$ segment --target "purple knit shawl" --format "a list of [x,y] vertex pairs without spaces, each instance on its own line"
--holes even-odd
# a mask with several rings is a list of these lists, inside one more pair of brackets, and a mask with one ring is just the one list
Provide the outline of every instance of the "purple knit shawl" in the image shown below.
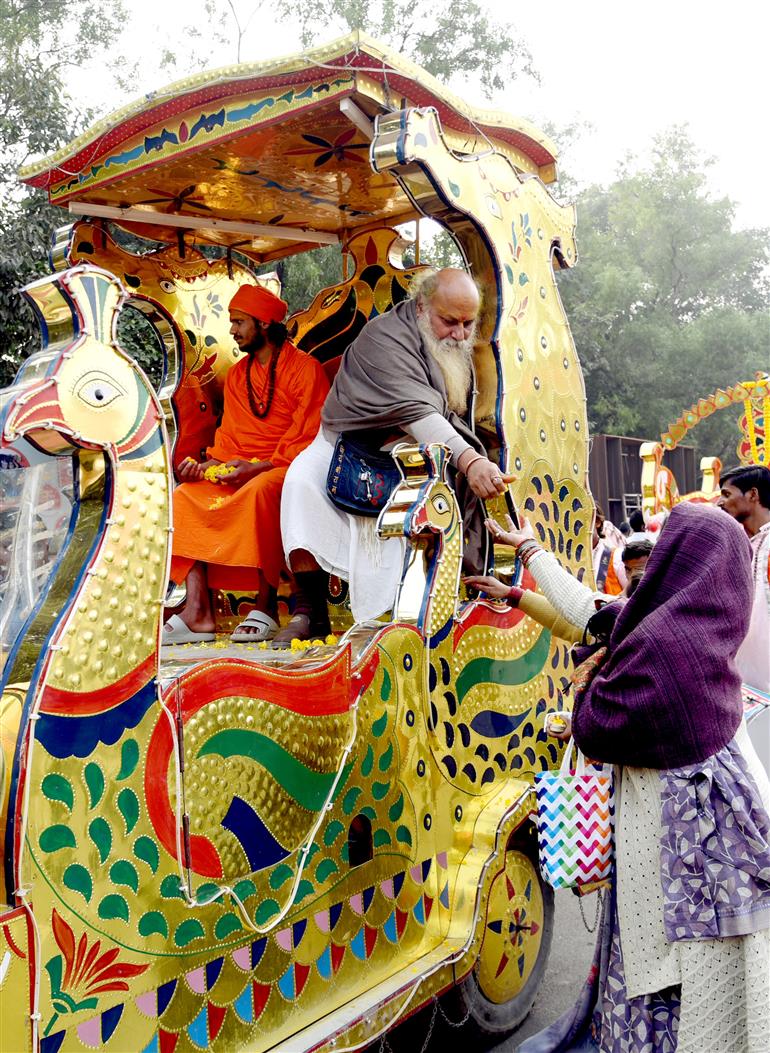
[[606,762],[654,768],[673,768],[701,761],[723,748],[734,736],[742,716],[741,682],[733,659],[748,629],[752,602],[751,549],[743,528],[729,515],[710,506],[684,502],[675,506],[653,551],[639,585],[618,616],[609,641],[610,657],[575,706],[572,729],[578,746],[588,757]]

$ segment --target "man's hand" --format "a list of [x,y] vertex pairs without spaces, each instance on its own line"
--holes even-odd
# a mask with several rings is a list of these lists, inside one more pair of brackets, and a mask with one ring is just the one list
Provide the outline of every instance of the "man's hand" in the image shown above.
[[238,489],[263,472],[269,470],[274,466],[268,461],[246,461],[239,458],[226,462],[226,467],[234,469],[220,478],[216,482]]
[[183,483],[188,482],[199,481],[203,479],[206,469],[222,462],[212,459],[199,463],[190,457],[188,457],[181,461],[177,468],[176,472],[178,480]]
[[511,589],[492,575],[474,575],[463,577],[463,580],[466,585],[484,592],[488,596],[495,599],[509,600]]
[[507,544],[517,549],[525,540],[536,540],[534,531],[528,519],[521,517],[520,526],[516,528],[510,516],[506,515],[507,530],[505,529],[493,518],[485,519],[485,526],[495,542]]
[[477,455],[474,451],[468,450],[459,458],[458,468],[465,474],[472,492],[478,497],[485,500],[494,498],[504,493],[508,484],[514,481],[514,476],[504,474],[498,466],[486,457]]

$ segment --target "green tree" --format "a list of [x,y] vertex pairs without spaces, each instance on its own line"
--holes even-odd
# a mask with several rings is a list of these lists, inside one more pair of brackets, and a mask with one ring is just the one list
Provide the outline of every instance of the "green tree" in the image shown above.
[[307,47],[335,25],[344,30],[362,29],[406,56],[446,83],[458,74],[478,78],[486,95],[505,89],[513,79],[523,74],[536,76],[529,50],[519,34],[511,24],[497,22],[478,0],[457,0],[444,8],[428,0],[324,0],[297,0],[292,6],[292,16],[301,23],[303,44]]
[[[766,313],[770,300],[768,230],[733,230],[734,207],[728,198],[712,199],[707,190],[708,161],[699,156],[684,128],[674,128],[656,138],[646,166],[629,161],[607,187],[591,186],[577,196],[579,262],[573,271],[561,272],[560,288],[585,375],[591,431],[655,438],[699,397],[740,380],[750,379],[770,362],[770,333]],[[735,416],[724,410],[690,433],[700,453],[714,453],[729,461],[735,461]]]
[[68,69],[84,62],[95,50],[106,49],[122,30],[125,14],[121,0],[110,0],[96,5],[90,0],[0,0],[0,35],[4,44],[0,52],[0,148],[5,162],[0,177],[0,387],[5,386],[14,375],[19,360],[37,346],[38,336],[31,312],[24,307],[17,293],[19,287],[47,271],[47,251],[52,230],[67,220],[61,210],[48,207],[44,192],[23,190],[16,181],[15,172],[36,153],[49,152],[67,141],[92,119],[91,111],[78,111],[63,88]]

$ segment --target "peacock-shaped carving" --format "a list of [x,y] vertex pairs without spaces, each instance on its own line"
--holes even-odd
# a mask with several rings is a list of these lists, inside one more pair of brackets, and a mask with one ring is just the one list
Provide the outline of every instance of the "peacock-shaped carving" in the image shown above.
[[[286,661],[243,650],[214,656],[182,655],[159,667],[159,617],[168,559],[170,466],[162,409],[146,379],[114,342],[115,321],[124,297],[118,280],[99,268],[77,267],[34,285],[28,292],[46,326],[47,348],[28,364],[6,406],[2,436],[9,445],[24,438],[48,454],[74,457],[78,497],[69,540],[5,668],[6,713],[21,713],[8,805],[6,901],[15,906],[0,915],[0,931],[29,963],[34,995],[25,1044],[48,1053],[91,1046],[113,1050],[266,1049],[308,1028],[298,1048],[317,1048],[327,1033],[310,1025],[358,998],[361,1042],[374,1033],[365,1013],[419,987],[421,1001],[472,968],[487,889],[501,871],[488,865],[529,811],[527,783],[516,775],[550,763],[540,715],[556,698],[565,656],[518,612],[479,600],[457,607],[462,541],[456,500],[446,481],[446,452],[439,446],[398,451],[404,477],[381,524],[407,536],[409,551],[394,624],[355,629],[339,647]],[[564,334],[553,333],[521,295],[527,283],[556,295],[546,276],[557,219],[561,251],[571,252],[563,216],[536,181],[521,182],[506,161],[510,184],[494,183],[487,199],[447,211],[464,251],[492,281],[507,271],[483,246],[485,230],[528,203],[510,230],[516,267],[495,318],[488,307],[481,330],[479,422],[506,466],[521,450],[532,470],[517,484],[539,528],[577,568],[587,533],[582,477],[584,430]],[[424,146],[446,169],[436,181],[451,187],[459,160],[446,149],[422,110],[399,116],[417,156]],[[434,161],[403,152],[399,163],[415,197],[435,190],[426,173]],[[511,962],[513,992],[526,980],[525,966]],[[490,186],[500,165],[494,156],[482,168]],[[543,391],[552,373],[561,404]],[[383,160],[386,128],[374,151]]]
[[[8,807],[6,902],[19,904],[0,914],[8,974],[20,998],[30,979],[36,997],[9,1041],[51,1053],[90,1044],[112,1049],[235,1048],[250,1042],[256,1049],[295,1032],[297,1007],[311,1021],[398,972],[429,951],[438,953],[453,905],[447,851],[454,823],[447,793],[424,742],[423,711],[415,704],[426,678],[421,622],[368,631],[334,651],[285,664],[247,653],[159,668],[159,619],[168,555],[170,470],[163,411],[148,381],[114,341],[115,321],[125,296],[117,279],[100,269],[84,265],[45,279],[27,290],[50,334],[46,348],[30,361],[5,407],[2,432],[6,446],[28,441],[49,455],[75,457],[78,499],[72,528],[60,561],[5,669],[2,713],[20,720]],[[443,566],[456,562],[455,505],[443,478],[443,450],[431,450],[424,494],[438,541],[433,554],[452,551]],[[443,598],[444,586],[431,574],[423,584],[422,609],[436,587]],[[269,1004],[270,1032],[257,1041],[258,1020]],[[474,899],[463,898],[462,908],[472,922]],[[428,925],[433,906],[445,921]],[[414,514],[414,531],[423,531],[423,518]]]

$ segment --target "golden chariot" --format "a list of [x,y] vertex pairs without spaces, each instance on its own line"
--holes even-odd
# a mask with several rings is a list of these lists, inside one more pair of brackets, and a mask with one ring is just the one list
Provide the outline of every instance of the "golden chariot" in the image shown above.
[[[587,486],[587,426],[583,380],[553,272],[575,263],[574,214],[548,192],[556,176],[554,146],[529,122],[468,107],[416,66],[356,33],[302,56],[204,73],[132,102],[21,175],[71,215],[52,241],[52,273],[24,290],[40,325],[42,343],[0,397],[2,629],[0,961],[0,1048],[9,1051],[300,1051],[357,1049],[446,991],[482,1032],[505,1032],[527,1015],[545,967],[552,935],[552,894],[539,878],[532,824],[534,774],[559,763],[543,723],[567,689],[568,647],[518,610],[461,594],[459,513],[440,446],[400,450],[401,481],[379,521],[381,534],[406,537],[406,572],[390,619],[353,625],[340,582],[329,603],[339,642],[288,653],[229,643],[225,633],[248,605],[248,595],[217,595],[218,643],[160,650],[160,624],[168,577],[174,464],[206,447],[217,421],[224,374],[238,356],[228,335],[227,304],[252,271],[327,244],[343,252],[345,276],[289,320],[295,343],[331,363],[369,319],[404,298],[421,261],[405,266],[399,225],[428,216],[449,232],[485,293],[476,354],[475,425],[491,456],[515,477],[509,493],[565,567],[590,581],[593,504]],[[163,349],[162,376],[153,384],[115,337],[123,310],[142,311]],[[496,550],[497,571],[522,576],[510,550]]]

